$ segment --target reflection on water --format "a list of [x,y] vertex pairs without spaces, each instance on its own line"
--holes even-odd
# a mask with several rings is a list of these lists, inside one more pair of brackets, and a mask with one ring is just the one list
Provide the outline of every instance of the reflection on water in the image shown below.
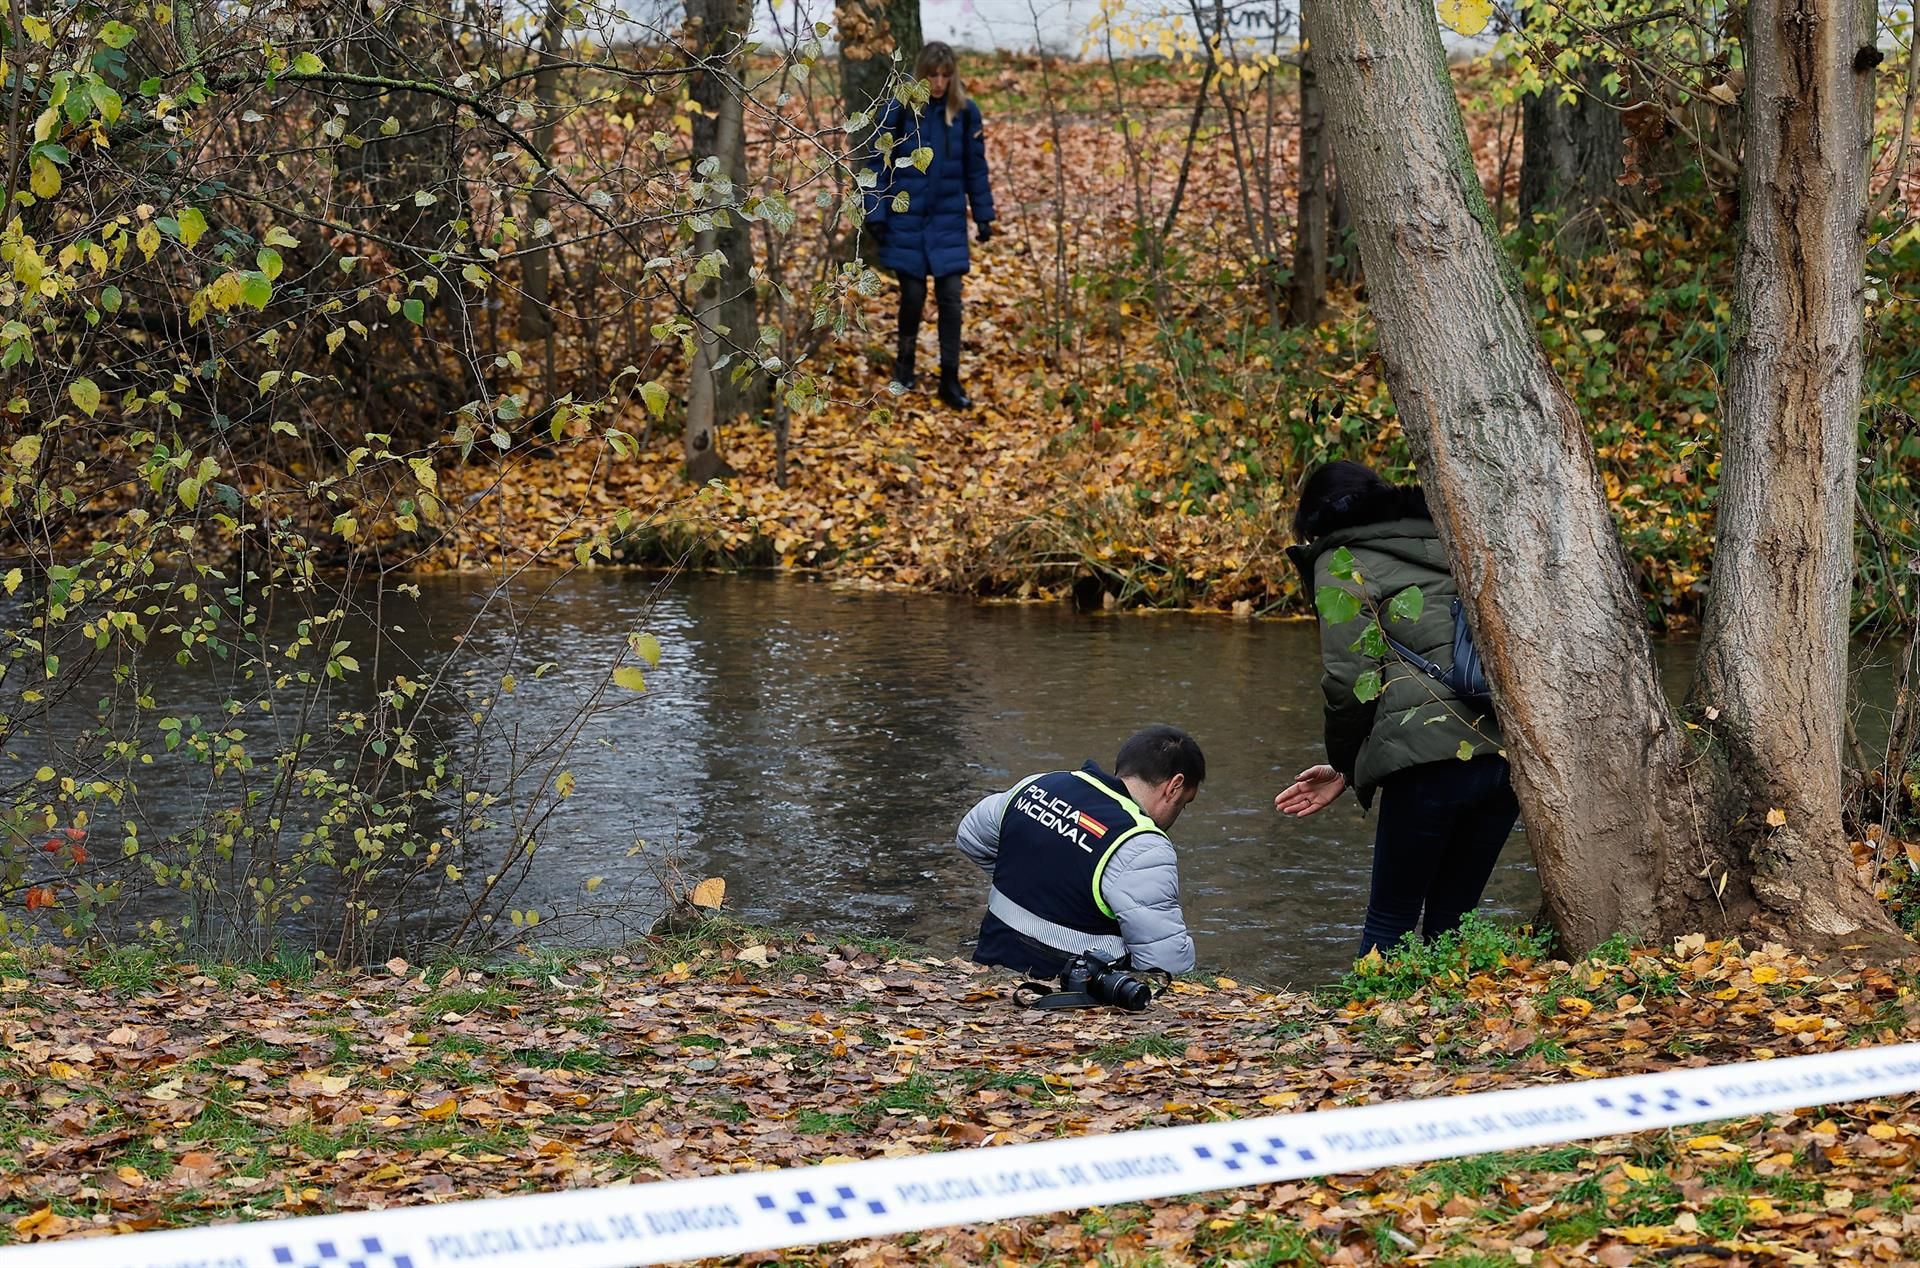
[[[1311,821],[1284,820],[1271,810],[1272,795],[1295,771],[1322,759],[1315,629],[1311,624],[1168,615],[1081,616],[1057,607],[997,607],[934,596],[857,594],[791,579],[694,577],[669,585],[631,574],[598,571],[522,584],[511,596],[511,624],[489,582],[474,578],[422,579],[420,602],[385,608],[401,653],[428,675],[459,638],[467,656],[452,682],[485,685],[511,669],[517,689],[497,698],[495,724],[523,754],[587,713],[583,732],[564,760],[530,763],[538,777],[569,768],[577,787],[541,834],[544,843],[518,904],[552,912],[581,907],[588,877],[605,876],[594,897],[653,904],[661,849],[682,857],[685,877],[725,876],[732,908],[749,918],[900,936],[951,954],[969,946],[983,902],[984,878],[951,847],[954,824],[975,799],[1032,772],[1112,759],[1119,740],[1142,724],[1163,720],[1191,729],[1208,754],[1209,780],[1176,828],[1186,905],[1204,965],[1272,985],[1324,982],[1348,965],[1366,898],[1372,826],[1349,798]],[[593,713],[587,702],[631,629],[656,633],[665,653],[645,692]],[[1523,834],[1515,833],[1490,884],[1485,909],[1510,920],[1533,914],[1539,898]],[[207,789],[149,781],[148,815],[196,813]],[[184,670],[159,696],[218,699]],[[442,708],[437,727],[456,751],[464,706]],[[1690,647],[1664,647],[1671,679],[1683,682]],[[481,761],[508,760],[498,744]]]

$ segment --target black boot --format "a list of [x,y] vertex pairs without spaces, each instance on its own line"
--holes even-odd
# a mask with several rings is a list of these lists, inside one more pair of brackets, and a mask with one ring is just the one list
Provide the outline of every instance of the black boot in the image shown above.
[[899,385],[901,392],[914,389],[916,378],[915,368],[917,339],[922,318],[926,293],[926,278],[904,275],[899,276],[900,291],[896,343],[896,353],[892,382]]
[[940,401],[957,410],[970,410],[974,403],[960,386],[959,365],[962,348],[962,314],[961,297],[962,275],[956,274],[934,279],[941,366],[941,376],[938,394]]
[[954,409],[962,411],[970,410],[974,403],[962,388],[957,373],[943,371],[937,395],[941,401]]

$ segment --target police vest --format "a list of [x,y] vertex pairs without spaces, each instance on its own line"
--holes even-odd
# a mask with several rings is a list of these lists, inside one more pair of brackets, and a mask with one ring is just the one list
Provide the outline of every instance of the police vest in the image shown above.
[[[1010,791],[1003,814],[992,889],[975,959],[1044,975],[1053,975],[1068,956],[1087,951],[1115,960],[1127,952],[1118,921],[1100,891],[1106,866],[1122,844],[1141,833],[1161,830],[1124,791],[1124,786],[1090,762],[1083,769],[1038,775]],[[1060,954],[1050,958],[1034,942]]]

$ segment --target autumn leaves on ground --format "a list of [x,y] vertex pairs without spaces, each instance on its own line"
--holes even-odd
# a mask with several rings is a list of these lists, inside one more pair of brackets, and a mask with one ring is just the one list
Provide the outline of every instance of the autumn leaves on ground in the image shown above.
[[[1014,1006],[1005,975],[895,946],[713,923],[691,934],[598,953],[542,953],[500,964],[407,964],[317,974],[301,963],[181,968],[140,953],[0,964],[0,1203],[14,1239],[38,1239],[664,1179],[1451,1094],[1920,1039],[1920,960],[1895,968],[1811,964],[1776,947],[1690,941],[1653,953],[1608,946],[1578,965],[1548,961],[1529,939],[1479,926],[1314,995],[1278,993],[1207,975],[1181,981],[1147,1013],[1079,1012],[1070,1027]],[[1896,1262],[1920,1258],[1913,1164],[1920,1151],[1920,1101],[1903,1097],[1141,1205],[1088,1210],[755,1257],[765,1262],[1673,1264]]]

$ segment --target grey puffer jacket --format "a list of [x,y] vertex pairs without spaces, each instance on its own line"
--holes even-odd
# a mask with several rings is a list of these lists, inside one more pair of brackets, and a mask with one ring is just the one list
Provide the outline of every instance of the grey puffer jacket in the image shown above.
[[[1396,640],[1443,668],[1452,664],[1453,621],[1450,601],[1459,593],[1437,533],[1418,488],[1395,490],[1394,497],[1376,506],[1356,508],[1355,518],[1366,520],[1329,530],[1304,547],[1290,548],[1310,598],[1329,585],[1359,596],[1360,614],[1341,623],[1320,620],[1326,748],[1329,762],[1346,777],[1366,806],[1385,777],[1417,765],[1497,754],[1504,750],[1501,729],[1491,710],[1469,706],[1388,649],[1382,657],[1357,646],[1369,622],[1377,617]],[[1388,603],[1411,586],[1420,588],[1421,612],[1414,620],[1390,620]],[[1374,700],[1360,701],[1354,687],[1367,671],[1377,671],[1383,688]],[[1334,576],[1333,561],[1344,548],[1359,581]]]

